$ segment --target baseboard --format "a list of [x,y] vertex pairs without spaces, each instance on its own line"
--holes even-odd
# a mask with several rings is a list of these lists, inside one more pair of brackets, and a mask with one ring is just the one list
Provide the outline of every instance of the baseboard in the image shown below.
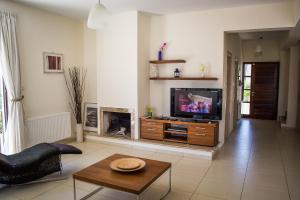
[[296,127],[292,127],[287,125],[288,124],[280,124],[280,127],[283,129],[289,130],[296,131]]

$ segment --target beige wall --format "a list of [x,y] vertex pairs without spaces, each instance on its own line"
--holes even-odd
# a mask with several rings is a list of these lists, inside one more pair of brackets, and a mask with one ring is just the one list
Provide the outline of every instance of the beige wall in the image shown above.
[[[185,65],[179,65],[183,71],[183,76],[200,76],[199,65],[204,62],[209,67],[207,76],[213,76],[218,77],[219,81],[151,81],[150,86],[150,102],[156,108],[158,116],[162,114],[166,115],[170,115],[170,88],[175,87],[224,88],[223,94],[226,94],[226,89],[224,83],[224,78],[226,75],[223,70],[224,62],[224,31],[232,31],[265,29],[284,28],[294,26],[294,21],[293,14],[290,12],[292,3],[280,3],[274,4],[234,8],[177,14],[173,14],[164,16],[155,16],[151,18],[151,40],[150,44],[151,50],[150,55],[151,59],[156,59],[158,49],[161,43],[167,41],[169,45],[166,51],[166,58],[182,58],[188,60]],[[169,66],[161,67],[161,75],[173,75],[174,65]],[[224,142],[224,120],[220,121],[220,141]],[[247,15],[247,13],[257,13],[254,15]],[[225,109],[223,109],[223,119],[225,116]]]
[[262,41],[261,39],[261,43],[263,50],[263,55],[261,56],[256,56],[255,51],[258,41],[256,40],[244,40],[242,41],[243,59],[244,62],[278,62],[280,59],[280,40],[263,39]]
[[289,76],[288,91],[288,96],[287,113],[287,117],[286,126],[290,128],[296,128],[297,109],[298,99],[299,76],[299,72],[300,52],[300,45],[295,45],[290,48]]
[[31,117],[45,115],[62,112],[70,110],[68,104],[68,95],[64,80],[63,74],[45,74],[43,71],[43,52],[54,52],[64,54],[65,62],[65,66],[82,66],[83,62],[83,53],[82,26],[81,22],[34,8],[7,1],[0,0],[0,6],[1,10],[7,10],[12,11],[17,14],[17,34],[19,46],[22,82],[22,91],[25,97],[24,102],[25,117]]
[[83,30],[84,36],[83,34],[84,46],[84,62],[83,67],[86,68],[87,72],[86,77],[86,86],[85,101],[91,103],[97,103],[97,58],[96,31],[91,29],[87,28],[86,23],[83,23]]
[[294,11],[294,13],[295,25],[298,21],[299,23],[300,17],[300,0],[295,0],[294,3],[294,7],[293,5]]
[[139,116],[144,116],[146,112],[146,107],[149,106],[150,102],[150,96],[149,98],[150,92],[149,71],[150,39],[150,18],[151,17],[146,14],[139,12],[138,15],[138,85],[137,83],[138,91],[138,106]]
[[100,107],[107,107],[126,108],[133,109],[135,113],[136,129],[135,136],[138,137],[138,90],[138,52],[138,32],[137,27],[138,19],[137,21],[138,12],[134,11],[112,15],[111,19],[108,27],[104,30],[97,32],[97,67],[98,71],[97,74],[98,96],[97,100]]
[[281,50],[280,53],[280,63],[279,82],[278,101],[278,116],[285,116],[287,109],[288,97],[287,99],[288,93],[289,75],[289,71],[290,53],[289,49],[285,50]]

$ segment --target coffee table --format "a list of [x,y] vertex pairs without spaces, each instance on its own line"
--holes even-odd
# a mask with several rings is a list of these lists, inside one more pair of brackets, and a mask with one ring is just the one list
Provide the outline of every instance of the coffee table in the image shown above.
[[145,168],[139,171],[135,172],[125,173],[113,171],[109,166],[112,161],[121,158],[127,158],[133,156],[129,156],[120,154],[115,154],[80,171],[73,174],[74,200],[77,200],[76,193],[76,180],[79,180],[88,183],[94,184],[99,186],[99,187],[79,200],[83,200],[87,199],[93,195],[100,191],[104,188],[108,188],[132,194],[139,200],[151,185],[153,183],[160,177],[165,173],[169,172],[169,176],[168,191],[163,195],[161,199],[168,195],[171,190],[171,163],[153,160],[143,158],[139,158],[146,162]]

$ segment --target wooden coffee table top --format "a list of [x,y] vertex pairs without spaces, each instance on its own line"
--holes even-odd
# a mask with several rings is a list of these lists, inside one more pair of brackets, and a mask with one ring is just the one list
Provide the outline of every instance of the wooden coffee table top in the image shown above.
[[109,166],[112,161],[121,158],[127,158],[132,156],[123,155],[119,154],[115,154],[80,171],[73,174],[73,179],[79,180],[90,183],[123,191],[136,194],[140,194],[157,179],[165,172],[171,167],[171,163],[153,160],[143,158],[139,158],[146,162],[145,168],[139,171],[135,172],[125,173],[113,171]]

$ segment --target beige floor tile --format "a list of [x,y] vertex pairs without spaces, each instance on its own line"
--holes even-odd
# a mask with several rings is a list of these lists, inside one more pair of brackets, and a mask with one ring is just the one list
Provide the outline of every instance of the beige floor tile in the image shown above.
[[[84,151],[82,155],[62,155],[63,171],[63,175],[68,177],[67,180],[42,184],[21,186],[0,190],[0,199],[7,200],[35,199],[36,200],[64,200],[73,199],[73,189],[72,174],[115,153],[126,154],[134,156],[172,162],[172,192],[164,199],[171,200],[183,200],[187,199],[198,200],[233,200],[237,199],[248,200],[290,200],[288,190],[289,188],[291,200],[300,200],[300,162],[299,158],[300,150],[300,138],[299,134],[292,131],[279,129],[276,122],[263,120],[241,120],[238,129],[228,139],[226,143],[212,162],[201,158],[191,157],[187,157],[182,154],[176,154],[165,152],[161,152],[149,151],[142,148],[134,148],[127,145],[113,145],[96,142],[70,143]],[[134,199],[134,196],[112,190],[105,189],[89,199],[96,200],[126,200]],[[168,175],[166,174],[152,185],[147,194],[151,200],[160,199],[159,195],[165,191],[168,185]],[[77,187],[79,194],[83,196],[97,187],[86,183],[78,182]]]
[[[73,187],[72,186],[62,185],[57,187],[56,187],[49,191],[40,195],[33,199],[36,200],[69,200],[74,199]],[[78,188],[77,187],[76,192],[78,198],[85,196],[89,192],[86,192]]]
[[241,195],[243,185],[242,182],[219,181],[211,180],[204,178],[203,180],[197,189],[195,193],[217,198],[229,200],[239,200]]
[[246,174],[245,185],[259,186],[264,187],[273,188],[279,191],[286,191],[287,189],[287,185],[285,176],[281,174],[271,173],[264,173],[254,172],[250,172]]
[[246,185],[243,190],[242,199],[243,200],[290,200],[289,195],[287,190],[283,191],[281,191],[274,189],[258,186],[248,186]]
[[287,176],[288,185],[291,197],[292,197],[292,200],[299,200],[300,198],[300,175],[294,174],[292,174],[288,173]]
[[101,200],[104,199],[106,200],[106,198],[113,200],[134,200],[136,199],[136,195],[131,194],[119,191],[106,188],[96,194],[92,199],[94,200],[101,199]]
[[176,172],[187,175],[201,177],[205,175],[211,164],[211,162],[203,159],[195,158],[189,158],[183,157],[185,158],[180,159],[172,168],[173,173],[177,173]]
[[223,198],[219,198],[205,195],[201,194],[194,194],[191,199],[192,200],[225,200]]
[[3,200],[20,200],[7,193],[3,191],[2,192],[0,188],[0,199]]
[[205,176],[206,179],[218,181],[227,181],[232,182],[230,181],[241,182],[241,183],[244,181],[246,173],[246,170],[241,168],[233,169],[227,166],[219,165],[215,165],[213,164],[209,169]]
[[192,193],[196,190],[202,179],[202,177],[200,176],[194,176],[187,174],[184,172],[175,172],[173,173],[172,174],[172,190],[175,191],[181,192]]
[[172,191],[163,199],[166,200],[189,200],[191,198],[192,194],[192,193],[181,192],[177,191]]
[[[99,186],[92,184],[77,180],[76,181],[75,183],[76,187],[77,188],[84,191],[90,192],[98,188],[99,188]],[[70,187],[73,187],[73,180],[74,179],[70,178],[63,184],[65,184]]]
[[24,185],[11,187],[12,188],[4,188],[0,193],[3,197],[7,197],[25,200],[31,199],[54,188],[58,187],[63,184],[62,183],[61,181],[56,181],[58,182],[51,182],[35,184]]
[[159,153],[154,153],[153,155],[148,158],[161,161],[169,162],[172,163],[173,167],[181,158],[182,160],[183,156],[178,156],[173,154]]

